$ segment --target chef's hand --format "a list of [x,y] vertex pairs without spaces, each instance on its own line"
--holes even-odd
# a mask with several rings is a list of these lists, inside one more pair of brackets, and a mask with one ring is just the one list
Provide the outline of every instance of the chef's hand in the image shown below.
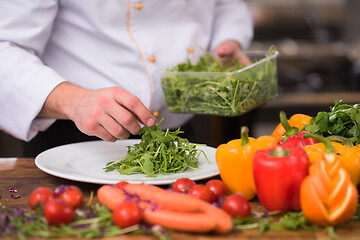
[[245,65],[250,65],[250,60],[242,50],[242,48],[238,42],[234,40],[227,40],[218,45],[213,51],[214,57],[222,62],[223,66],[237,58],[239,58],[241,63]]
[[68,82],[64,82],[57,86],[51,93],[47,99],[38,117],[47,117],[61,119],[70,119],[75,123],[79,130],[88,135],[92,136],[96,136],[106,141],[115,141],[118,139],[127,139],[132,134],[137,135],[141,128],[138,121],[142,122],[144,125],[151,126],[156,122],[155,118],[140,100],[140,99],[133,95],[118,87],[113,87],[94,90],[90,90],[79,87]]

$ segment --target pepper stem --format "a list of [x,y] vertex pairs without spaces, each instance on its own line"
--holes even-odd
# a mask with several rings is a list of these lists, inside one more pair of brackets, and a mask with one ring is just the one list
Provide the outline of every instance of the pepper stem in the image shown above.
[[352,147],[353,146],[354,146],[352,142],[347,138],[337,135],[333,135],[326,137],[329,141],[335,141],[339,142],[344,145]]
[[319,142],[323,143],[325,146],[325,153],[336,153],[334,148],[329,139],[326,138],[318,134],[310,133],[304,133],[303,136],[305,139],[308,138],[313,138]]
[[269,153],[270,156],[275,157],[284,157],[288,156],[291,152],[287,149],[282,148],[281,146],[276,146],[278,147],[275,147],[273,151]]
[[241,144],[243,148],[246,144],[250,143],[249,142],[249,131],[248,127],[244,126],[242,126],[241,129]]
[[296,127],[294,127],[290,126],[290,125],[287,119],[286,113],[284,111],[280,111],[280,121],[285,130],[286,137],[287,136],[289,136],[296,135],[299,131],[300,130]]

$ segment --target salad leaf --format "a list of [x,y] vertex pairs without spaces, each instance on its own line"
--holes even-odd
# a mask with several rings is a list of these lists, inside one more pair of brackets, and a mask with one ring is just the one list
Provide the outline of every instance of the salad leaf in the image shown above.
[[[180,113],[215,114],[213,115],[231,116],[240,115],[277,96],[277,72],[276,61],[270,60],[255,65],[243,71],[244,65],[239,64],[238,58],[228,66],[221,66],[221,63],[213,58],[209,52],[203,57],[201,57],[197,63],[193,65],[189,60],[170,69],[168,69],[161,81],[165,100],[170,111]],[[273,46],[265,57],[275,56],[276,50]],[[256,58],[253,62],[257,62]]]
[[121,174],[128,175],[136,173],[142,173],[149,177],[155,177],[160,174],[175,173],[181,172],[189,168],[194,168],[195,170],[198,166],[198,158],[201,153],[207,158],[206,154],[202,150],[196,149],[197,144],[192,144],[185,138],[178,136],[181,132],[179,127],[176,131],[162,131],[162,130],[158,123],[150,127],[144,126],[139,133],[142,137],[140,143],[128,147],[127,155],[124,157],[106,164],[105,171],[107,172],[116,170]]

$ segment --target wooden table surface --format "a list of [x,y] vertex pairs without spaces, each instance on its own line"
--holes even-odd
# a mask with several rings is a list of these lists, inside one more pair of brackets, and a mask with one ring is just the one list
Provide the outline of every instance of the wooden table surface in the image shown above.
[[[77,182],[56,177],[43,172],[37,168],[32,158],[21,158],[16,160],[10,160],[0,159],[0,202],[7,206],[12,206],[27,207],[29,194],[38,186],[45,186],[53,189],[62,184],[72,184],[81,188],[85,196],[85,201],[89,198],[91,191],[95,192],[101,185]],[[270,231],[259,237],[257,230],[235,230],[226,236],[211,234],[206,234],[171,233],[171,239],[182,240],[212,240],[223,239],[227,240],[258,239],[286,240],[321,239],[330,239],[324,231],[311,232],[305,231],[286,231],[276,232]],[[360,239],[360,222],[353,222],[335,230],[340,239]],[[157,238],[150,236],[128,235],[115,237],[120,240],[135,239],[148,240]],[[20,198],[12,199],[8,190],[9,186],[15,188],[20,196]],[[114,238],[105,238],[108,239],[116,239]],[[252,202],[251,204],[257,204]]]

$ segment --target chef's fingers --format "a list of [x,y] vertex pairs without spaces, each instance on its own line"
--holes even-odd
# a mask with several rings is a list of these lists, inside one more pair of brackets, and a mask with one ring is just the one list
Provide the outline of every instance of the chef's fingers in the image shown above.
[[[128,109],[114,101],[115,105],[114,107],[107,108],[106,111],[108,115],[108,117],[102,120],[104,122],[103,126],[114,136],[121,139],[125,139],[129,137],[129,132],[134,135],[137,135],[140,131],[141,127],[139,123],[137,118]],[[126,132],[123,131],[126,130]]]
[[232,54],[235,50],[233,47],[228,44],[225,44],[225,43],[221,45],[220,44],[216,52],[217,55],[221,58],[227,57]]
[[[129,131],[110,115],[103,115],[105,116],[99,119],[99,123],[113,138],[118,139],[125,139],[129,138],[130,134]],[[134,118],[134,122],[138,125],[139,125],[135,119]],[[140,125],[138,128],[140,129]]]
[[243,51],[239,50],[238,52],[237,50],[236,57],[239,57],[241,63],[247,66],[251,64],[251,62],[249,58]]
[[105,141],[112,142],[114,142],[118,139],[111,134],[101,125],[97,123],[97,124],[90,128],[85,130],[82,130],[79,128],[81,131],[90,136],[95,136],[100,138]]
[[251,63],[249,59],[245,53],[243,52],[241,47],[239,43],[233,40],[228,40],[218,45],[214,50],[215,54],[215,58],[221,61],[223,65],[226,65],[236,59],[239,58],[241,64],[248,65],[252,64]]
[[[143,124],[147,126],[151,126],[155,124],[156,120],[156,119],[141,101],[139,98],[131,94],[124,90],[119,88],[118,92],[115,96],[115,101],[119,104],[124,108],[133,114],[135,118],[139,119]],[[134,126],[128,124],[130,120],[127,115],[122,122],[118,122],[131,132],[135,132],[137,131],[133,129]],[[128,126],[132,128],[128,129]],[[115,119],[118,120],[118,118]]]

